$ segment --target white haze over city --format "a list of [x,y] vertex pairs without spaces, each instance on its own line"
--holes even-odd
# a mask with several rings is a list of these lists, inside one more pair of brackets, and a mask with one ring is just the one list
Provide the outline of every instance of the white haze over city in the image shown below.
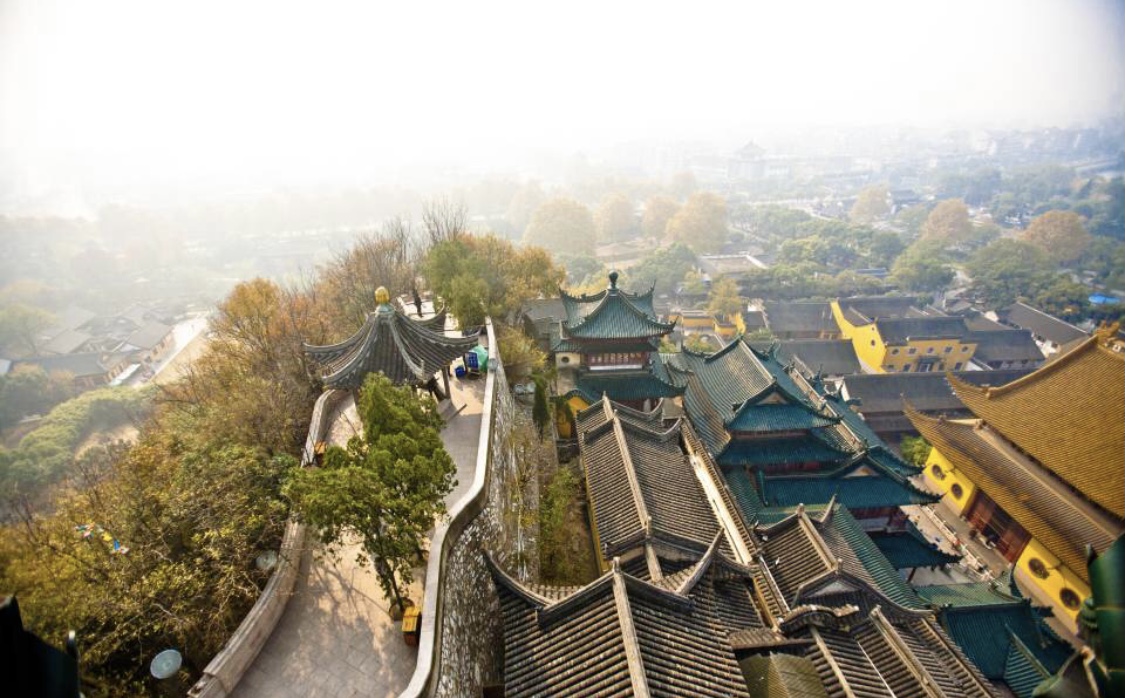
[[1121,115],[1125,98],[1125,13],[1121,2],[1042,0],[923,2],[566,2],[154,2],[150,0],[0,0],[0,177],[7,188],[68,176],[132,186],[191,184],[212,178],[261,187],[325,179],[357,185],[393,180],[403,169],[454,166],[478,171],[513,166],[535,152],[590,151],[625,142],[695,140],[736,145],[774,132],[814,126],[1011,127],[1067,126]]

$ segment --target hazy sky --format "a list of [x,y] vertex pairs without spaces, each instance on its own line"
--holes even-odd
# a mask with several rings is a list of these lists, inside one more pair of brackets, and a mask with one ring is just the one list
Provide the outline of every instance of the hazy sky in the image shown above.
[[766,126],[812,124],[968,124],[1062,125],[1125,111],[1125,14],[1122,1],[1070,0],[828,2],[461,2],[397,1],[339,2],[99,0],[0,0],[0,146],[10,154],[0,169],[32,167],[64,158],[113,176],[116,168],[141,168],[156,177],[235,171],[265,177],[284,169],[348,167],[361,160],[393,167],[412,160],[485,158],[489,152],[517,153],[532,147],[587,148],[640,138],[752,137]]

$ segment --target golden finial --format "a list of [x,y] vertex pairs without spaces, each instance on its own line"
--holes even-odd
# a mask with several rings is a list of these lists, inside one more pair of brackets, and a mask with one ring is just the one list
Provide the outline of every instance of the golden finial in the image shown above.
[[390,300],[389,292],[385,287],[381,286],[375,290],[375,300],[378,305],[388,304]]

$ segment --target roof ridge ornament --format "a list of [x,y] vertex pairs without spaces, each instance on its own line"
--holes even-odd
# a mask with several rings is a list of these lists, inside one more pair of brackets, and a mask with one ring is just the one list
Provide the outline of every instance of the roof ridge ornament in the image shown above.
[[385,315],[390,313],[394,310],[390,303],[390,297],[389,292],[385,286],[379,286],[375,291],[375,298],[378,314]]
[[613,270],[608,274],[608,278],[610,283],[609,290],[612,291],[617,291],[617,282],[619,277],[619,273],[617,270]]

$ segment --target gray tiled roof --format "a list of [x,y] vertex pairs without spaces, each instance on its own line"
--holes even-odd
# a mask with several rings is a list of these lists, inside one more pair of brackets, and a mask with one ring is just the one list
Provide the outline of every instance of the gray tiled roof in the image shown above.
[[[797,357],[812,371],[819,371],[828,376],[840,376],[861,373],[861,367],[851,340],[794,339],[777,341],[777,353],[780,360],[786,363]],[[771,342],[750,342],[751,346],[760,351],[766,351],[771,346]]]
[[687,583],[673,590],[634,578],[617,565],[590,584],[562,598],[550,601],[513,580],[489,560],[500,595],[504,626],[504,672],[506,696],[620,696],[643,695],[677,697],[750,695],[727,636],[737,630],[763,627],[750,595],[750,571],[718,558],[713,549],[688,573]]
[[654,537],[695,546],[703,551],[720,529],[706,496],[680,443],[681,425],[678,421],[667,429],[634,410],[627,411],[609,402],[602,401],[578,415],[579,443],[586,474],[593,516],[598,536],[611,555]]
[[1025,361],[1042,362],[1045,358],[1028,329],[1006,329],[973,331],[966,335],[965,341],[977,343],[977,347],[973,354],[974,358],[987,363],[1011,361]]
[[1029,330],[1035,335],[1060,345],[1084,338],[1089,335],[1078,328],[1038,309],[1018,301],[1002,311],[1001,316],[1004,321],[1013,326]]
[[834,319],[829,304],[825,302],[768,302],[764,304],[766,322],[770,330],[777,334],[804,332],[838,332],[838,327]]
[[846,312],[850,311],[861,320],[862,324],[866,324],[878,318],[893,318],[916,317],[922,314],[914,308],[915,301],[912,297],[892,296],[878,296],[874,297],[861,297],[843,298],[838,301],[841,309]]
[[[860,413],[902,413],[904,399],[922,412],[955,412],[967,409],[954,393],[943,372],[925,373],[906,373],[862,374],[844,377],[843,385],[849,399],[858,398],[861,402],[857,407]],[[992,371],[971,371],[955,373],[959,377],[978,385],[987,384],[993,386],[1003,385],[1030,373],[1031,369],[1005,369]]]
[[874,321],[880,336],[886,344],[905,344],[911,340],[930,339],[959,339],[967,335],[968,331],[962,318],[958,317],[918,317],[910,318],[879,319]]
[[304,349],[311,359],[322,367],[322,374],[325,385],[331,388],[359,389],[368,373],[381,372],[396,384],[412,384],[422,382],[478,344],[477,338],[448,337],[427,327],[424,322],[412,320],[388,304],[383,304],[376,312],[369,313],[364,324],[357,333],[343,342],[334,345],[320,346],[305,345]]

